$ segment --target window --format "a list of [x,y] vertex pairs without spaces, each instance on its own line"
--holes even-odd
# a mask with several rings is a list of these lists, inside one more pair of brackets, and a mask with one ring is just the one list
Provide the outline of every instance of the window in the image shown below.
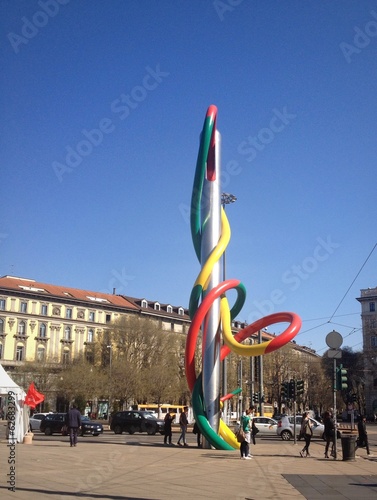
[[111,314],[106,314],[106,323],[112,322],[111,321]]
[[20,312],[23,313],[27,313],[27,302],[21,302],[20,305]]
[[89,321],[93,321],[94,323],[95,319],[95,313],[93,312],[89,312]]
[[3,355],[3,344],[0,343],[0,359],[2,359]]
[[62,356],[62,360],[63,364],[65,364],[69,363],[70,359],[70,351],[67,349],[66,348],[63,352]]
[[26,325],[24,321],[20,321],[18,325],[18,335],[25,335],[26,333]]
[[47,306],[46,304],[42,304],[41,307],[41,315],[47,315]]
[[42,323],[41,323],[39,327],[39,337],[44,338],[46,337],[46,324]]
[[5,310],[5,299],[0,299],[0,310]]
[[94,333],[93,329],[89,329],[88,332],[87,338],[87,342],[92,343],[94,338]]
[[147,302],[146,300],[142,300],[141,305],[142,308],[147,308],[148,306]]
[[183,308],[180,307],[178,310],[178,314],[180,315],[184,315],[184,311]]
[[85,354],[86,358],[86,361],[91,364],[94,364],[94,354],[92,350],[87,350]]
[[72,317],[72,308],[66,308],[66,319],[71,319]]
[[67,326],[66,328],[65,326],[64,335],[64,340],[71,340],[71,328]]
[[4,322],[1,318],[0,320],[0,334],[3,334],[4,332]]
[[173,311],[172,306],[170,305],[167,306],[167,311],[168,313],[172,313]]
[[372,348],[376,348],[377,346],[377,337],[375,336],[371,336],[371,346]]
[[370,302],[369,305],[369,311],[371,312],[375,312],[375,302]]
[[159,303],[155,303],[154,305],[154,309],[158,311],[160,311],[160,304]]
[[16,361],[23,361],[24,357],[24,350],[25,350],[24,346],[20,345],[18,345],[16,349]]
[[37,348],[37,361],[41,362],[45,360],[45,348],[41,346]]

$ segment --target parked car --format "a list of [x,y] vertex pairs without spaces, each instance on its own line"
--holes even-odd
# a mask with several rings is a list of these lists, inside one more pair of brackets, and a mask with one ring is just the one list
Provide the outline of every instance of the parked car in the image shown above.
[[86,416],[82,416],[81,419],[81,424],[80,435],[82,436],[85,434],[92,434],[93,436],[97,436],[102,433],[103,433],[103,426],[101,423],[97,423],[92,421]]
[[[293,437],[295,431],[298,439],[302,421],[302,415],[296,415],[296,424],[294,424],[294,416],[292,415],[290,416],[283,416],[278,422],[276,430],[277,435],[281,437],[283,441],[284,440],[291,440]],[[310,417],[310,419],[313,425],[312,429],[313,431],[313,437],[324,439],[324,425],[320,423],[316,420]]]
[[278,423],[276,420],[268,417],[254,417],[253,421],[259,431],[258,436],[264,435],[271,436],[275,436]]
[[45,416],[49,414],[50,413],[35,413],[30,417],[29,422],[30,429],[31,431],[40,430],[40,426],[41,422]]
[[[65,419],[66,413],[53,413],[46,415],[43,419],[40,424],[40,431],[45,433],[45,435],[51,435],[54,433],[58,433],[62,434],[62,430],[65,423]],[[67,433],[63,433],[63,435],[65,434]]]
[[147,411],[133,411],[121,411],[114,414],[111,421],[110,428],[116,434],[122,434],[122,432],[127,432],[132,435],[136,432],[147,432],[147,434],[152,435],[157,433],[164,434],[164,421],[156,418]]

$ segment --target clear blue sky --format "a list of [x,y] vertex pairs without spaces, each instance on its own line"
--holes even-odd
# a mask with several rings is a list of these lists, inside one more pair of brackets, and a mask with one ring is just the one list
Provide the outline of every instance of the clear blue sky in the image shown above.
[[[302,317],[303,327],[296,341],[324,353],[326,334],[335,329],[345,337],[343,346],[361,350],[360,289],[377,286],[377,249],[358,273],[376,243],[377,2],[372,0],[288,1],[164,1],[2,0],[0,21],[2,77],[1,175],[0,275],[11,274],[44,282],[97,291],[110,291],[186,307],[199,267],[191,241],[187,212],[190,201],[200,133],[208,105],[218,106],[218,128],[222,136],[223,190],[235,194],[238,202],[226,207],[233,234],[226,254],[226,277],[241,279],[249,294],[238,319],[250,322],[265,313],[292,310]],[[283,325],[269,328],[278,334]]]

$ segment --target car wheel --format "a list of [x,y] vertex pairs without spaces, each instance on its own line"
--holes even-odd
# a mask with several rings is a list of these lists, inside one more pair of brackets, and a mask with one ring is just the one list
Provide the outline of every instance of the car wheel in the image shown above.
[[155,435],[156,433],[156,429],[153,427],[148,427],[147,430],[147,434],[150,435]]
[[291,440],[292,436],[291,432],[286,430],[281,432],[281,436],[282,440],[287,441]]
[[52,429],[50,427],[46,427],[45,431],[45,435],[48,436],[52,435]]
[[98,436],[100,434],[98,433],[94,433],[93,436]]
[[122,429],[120,425],[116,425],[114,428],[114,433],[117,434],[122,434]]
[[134,426],[130,426],[128,431],[130,435],[131,433],[131,435],[134,434],[136,432],[136,428]]

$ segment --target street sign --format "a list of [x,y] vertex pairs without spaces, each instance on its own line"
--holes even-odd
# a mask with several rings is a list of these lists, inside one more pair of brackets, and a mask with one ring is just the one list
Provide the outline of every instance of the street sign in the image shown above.
[[341,359],[342,357],[342,351],[339,349],[329,349],[327,352],[328,357],[330,358]]
[[333,349],[339,349],[341,346],[343,342],[343,338],[340,333],[339,333],[334,330],[333,331],[329,333],[326,337],[326,342],[328,346],[329,347]]

